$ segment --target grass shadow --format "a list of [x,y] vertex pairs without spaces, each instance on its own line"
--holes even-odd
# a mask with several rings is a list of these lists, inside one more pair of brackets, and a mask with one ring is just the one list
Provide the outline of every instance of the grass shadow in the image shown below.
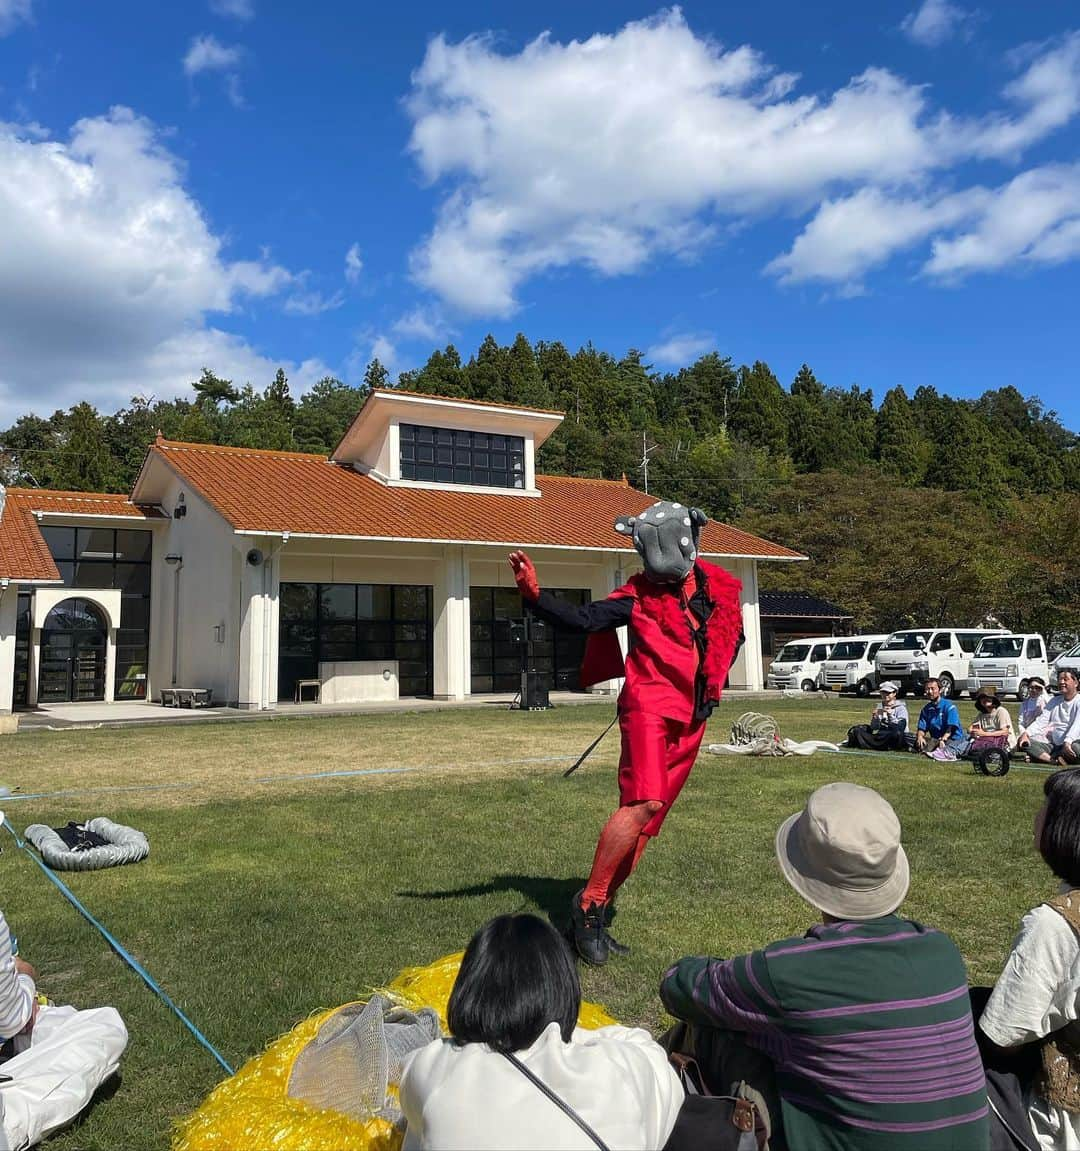
[[453,889],[426,891],[410,890],[398,892],[401,897],[436,901],[484,896],[509,892],[515,892],[538,906],[556,927],[563,928],[569,919],[569,908],[572,898],[583,886],[584,880],[580,878],[562,878],[535,876],[519,874],[506,874],[492,877],[489,881]]

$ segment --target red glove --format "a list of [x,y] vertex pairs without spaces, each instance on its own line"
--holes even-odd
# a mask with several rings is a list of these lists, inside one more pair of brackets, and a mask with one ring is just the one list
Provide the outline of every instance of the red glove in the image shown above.
[[535,569],[529,557],[522,550],[510,553],[509,559],[520,594],[527,602],[534,603],[539,598],[540,590]]

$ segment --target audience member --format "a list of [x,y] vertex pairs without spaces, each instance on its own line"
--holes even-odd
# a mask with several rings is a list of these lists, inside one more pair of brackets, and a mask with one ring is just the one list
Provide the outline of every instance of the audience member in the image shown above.
[[1017,749],[1025,749],[1032,738],[1039,738],[1045,733],[1046,719],[1046,710],[1050,701],[1046,691],[1046,683],[1040,676],[1033,676],[1028,682],[1028,694],[1022,702],[1018,719]]
[[[778,1097],[787,1146],[800,1151],[886,1151],[987,1148],[989,1136],[985,1080],[975,1039],[963,959],[948,935],[897,915],[909,885],[909,868],[895,811],[878,792],[849,783],[832,783],[812,793],[804,810],[785,821],[776,835],[776,853],[785,878],[820,913],[823,921],[805,934],[731,960],[697,957],[682,959],[664,977],[659,994],[670,1013],[689,1024],[687,1048],[697,1056],[714,1091],[727,1089],[732,1079],[745,1079],[768,1099]],[[776,1082],[764,1079],[759,1055],[765,1055]],[[776,1127],[775,1104],[769,1108]]]
[[14,1053],[0,1064],[0,1151],[29,1148],[55,1130],[73,1120],[89,1102],[97,1088],[116,1071],[127,1042],[127,1031],[117,1011],[110,1007],[79,1011],[69,1006],[40,1005],[32,966],[12,953],[11,934],[0,911],[0,1040]]
[[976,717],[969,726],[968,733],[972,740],[1000,737],[1005,746],[1010,749],[1016,745],[1010,713],[1001,703],[993,687],[985,686],[978,689],[975,696]]
[[915,750],[939,759],[955,759],[962,755],[969,741],[964,737],[958,712],[955,704],[942,694],[940,681],[936,678],[931,678],[926,681],[924,692],[929,701],[921,710],[917,726]]
[[879,686],[880,702],[871,715],[869,724],[856,725],[848,730],[846,746],[879,751],[904,749],[906,732],[909,718],[906,705],[898,699],[898,685],[891,681],[885,681]]
[[1031,737],[1027,744],[1027,752],[1031,761],[1051,763],[1066,766],[1080,762],[1080,698],[1077,672],[1067,668],[1060,671],[1058,677],[1059,694],[1052,699],[1046,710],[1045,728],[1039,738]]
[[529,914],[495,918],[479,930],[468,945],[447,1007],[451,1038],[430,1044],[410,1057],[401,1080],[400,1099],[408,1124],[404,1148],[576,1149],[595,1151],[595,1141],[521,1069],[525,1068],[613,1149],[662,1148],[674,1125],[685,1094],[664,1050],[643,1030],[611,1025],[592,1031],[575,1027],[580,1005],[580,989],[575,961],[566,943],[551,925]]
[[1048,1074],[1036,1077],[1029,1090],[1028,1117],[1040,1145],[1045,1148],[1073,1149],[1080,1147],[1080,1051],[1076,1041],[1077,1020],[1080,1013],[1080,886],[1080,769],[1069,769],[1051,774],[1044,782],[1045,800],[1035,819],[1034,844],[1049,868],[1062,882],[1060,894],[1026,913],[1010,954],[979,1021],[980,1028],[997,1047],[1015,1048],[1038,1041],[1044,1046],[1042,1063]]

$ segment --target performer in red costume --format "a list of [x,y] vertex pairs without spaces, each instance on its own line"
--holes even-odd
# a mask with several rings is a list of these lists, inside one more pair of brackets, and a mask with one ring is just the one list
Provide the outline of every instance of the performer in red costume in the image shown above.
[[[629,949],[615,941],[608,930],[614,896],[636,866],[650,838],[657,833],[695,763],[707,719],[718,701],[730,666],[742,642],[741,582],[722,568],[698,558],[698,539],[707,517],[698,509],[663,501],[635,516],[618,518],[614,530],[631,535],[645,569],[602,600],[578,607],[540,589],[534,566],[524,551],[511,552],[510,561],[522,597],[536,615],[572,630],[604,634],[591,636],[582,669],[582,685],[626,675],[617,706],[622,743],[619,771],[619,806],[602,829],[588,883],[574,899],[571,911],[575,949],[587,963],[598,965]],[[624,665],[614,629],[628,627],[628,650]]]

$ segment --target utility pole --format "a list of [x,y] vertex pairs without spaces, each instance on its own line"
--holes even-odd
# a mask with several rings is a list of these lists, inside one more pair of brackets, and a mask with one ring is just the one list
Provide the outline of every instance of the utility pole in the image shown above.
[[650,454],[658,449],[659,444],[647,445],[646,431],[642,431],[642,459],[639,466],[643,474],[644,488],[645,494],[649,494],[648,467]]

